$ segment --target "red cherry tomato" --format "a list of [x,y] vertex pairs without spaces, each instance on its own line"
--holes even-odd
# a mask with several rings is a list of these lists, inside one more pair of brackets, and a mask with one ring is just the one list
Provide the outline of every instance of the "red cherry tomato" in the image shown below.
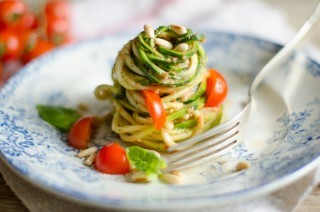
[[103,147],[97,154],[95,161],[95,168],[99,171],[103,173],[110,174],[125,174],[130,172],[130,165],[128,160],[126,156],[126,152],[118,143],[114,142],[110,144]]
[[5,0],[0,2],[0,22],[7,27],[12,27],[16,25],[24,14],[27,12],[27,8],[25,4],[21,1],[17,0]]
[[47,20],[46,31],[48,37],[54,44],[58,45],[66,43],[70,40],[70,26],[68,21],[64,19],[57,18],[52,16],[47,16]]
[[67,43],[71,40],[70,31],[69,9],[69,4],[67,1],[61,0],[53,0],[48,2],[45,8],[46,33],[50,41],[56,45],[59,45]]
[[38,26],[38,22],[37,17],[33,14],[29,12],[26,13],[22,15],[22,16],[17,22],[16,26],[14,28],[15,30],[20,32],[25,30],[36,29]]
[[41,39],[37,40],[34,47],[28,52],[24,55],[22,59],[24,63],[26,63],[43,54],[53,49],[54,47],[54,45],[50,42],[43,40],[39,40]]
[[36,31],[34,30],[24,30],[20,32],[19,33],[19,38],[21,42],[23,45],[23,54],[24,54],[30,51],[34,48],[36,44],[38,39],[38,35]]
[[45,7],[45,11],[46,15],[51,16],[53,16],[59,18],[67,19],[69,18],[70,10],[70,6],[68,2],[69,1],[63,0],[49,0]]
[[68,134],[68,143],[73,147],[79,149],[86,149],[87,147],[87,145],[91,137],[92,128],[93,128],[95,120],[95,117],[93,116],[83,116],[74,123],[70,130]]
[[217,71],[213,69],[210,69],[209,72],[209,76],[207,79],[206,95],[207,95],[206,107],[216,107],[222,104],[222,103],[225,99],[228,91],[228,88],[227,83],[223,76]]
[[1,30],[0,37],[0,58],[1,56],[3,60],[17,59],[22,55],[23,49],[23,45],[16,32],[10,29],[4,29],[6,30]]
[[160,96],[151,91],[142,91],[143,96],[144,95],[148,109],[150,115],[154,122],[156,129],[160,130],[162,128],[166,121],[166,114],[161,100]]

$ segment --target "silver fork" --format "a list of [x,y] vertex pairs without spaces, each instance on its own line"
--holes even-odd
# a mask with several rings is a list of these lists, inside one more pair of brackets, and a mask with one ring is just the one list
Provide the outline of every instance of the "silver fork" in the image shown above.
[[293,38],[262,68],[251,84],[249,90],[249,99],[246,105],[239,114],[238,114],[231,119],[212,129],[204,133],[173,146],[168,149],[169,152],[173,152],[167,158],[168,166],[167,171],[193,167],[208,161],[213,158],[223,154],[229,150],[242,140],[242,135],[243,135],[251,107],[253,95],[256,89],[265,78],[266,75],[271,73],[275,70],[275,67],[289,57],[298,45],[320,18],[320,1],[313,12]]

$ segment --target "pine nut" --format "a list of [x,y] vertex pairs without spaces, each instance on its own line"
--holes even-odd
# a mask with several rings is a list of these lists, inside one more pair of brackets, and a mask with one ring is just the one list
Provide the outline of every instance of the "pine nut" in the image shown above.
[[173,49],[176,51],[182,52],[186,52],[189,48],[189,45],[185,43],[182,43],[178,45]]
[[132,182],[143,183],[149,182],[149,180],[147,176],[144,172],[137,171],[133,171],[130,177]]
[[238,163],[235,169],[237,171],[241,171],[249,168],[250,167],[250,163],[246,161],[242,161]]
[[167,49],[172,49],[173,47],[173,45],[168,41],[161,38],[156,38],[155,40],[155,44],[159,46],[163,47]]
[[90,155],[85,161],[85,165],[90,166],[92,165],[95,160],[96,156],[96,153],[94,153]]
[[88,157],[86,156],[92,155],[92,154],[97,152],[98,148],[94,146],[92,147],[91,147],[79,152],[77,155],[79,158]]
[[186,27],[179,25],[173,24],[170,26],[171,30],[172,30],[176,33],[180,35],[187,33],[187,31]]
[[144,26],[144,31],[149,38],[154,38],[155,37],[154,30],[150,25],[146,24]]
[[185,178],[183,174],[182,173],[177,171],[173,171],[173,172],[165,174],[162,175],[161,179],[167,183],[172,184],[180,184],[185,182]]

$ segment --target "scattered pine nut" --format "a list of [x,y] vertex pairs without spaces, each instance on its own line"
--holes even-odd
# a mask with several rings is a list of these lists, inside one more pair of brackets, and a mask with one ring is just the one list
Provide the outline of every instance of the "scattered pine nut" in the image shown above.
[[239,162],[235,168],[236,171],[238,172],[249,168],[250,167],[250,163],[246,161],[242,161],[240,162]]
[[95,153],[91,154],[85,161],[85,165],[90,166],[92,165],[95,160],[97,154]]
[[89,109],[89,105],[85,103],[81,103],[78,105],[78,109],[83,112],[87,112]]
[[161,38],[155,38],[155,44],[159,46],[163,47],[167,49],[172,49],[173,47],[173,45],[168,41]]
[[187,31],[186,27],[179,25],[173,24],[170,26],[171,30],[172,30],[176,33],[180,35],[187,33]]
[[131,177],[130,177],[132,181],[133,182],[140,183],[144,183],[149,182],[149,180],[147,176],[144,172],[137,171],[133,171],[135,172],[132,172]]
[[172,184],[181,184],[185,182],[185,178],[183,174],[181,172],[177,171],[172,171],[172,172],[165,174],[164,173],[161,177],[161,179],[167,183]]
[[89,148],[88,148],[79,152],[77,155],[79,158],[87,157],[88,156],[92,155],[92,154],[97,152],[98,148],[94,146]]

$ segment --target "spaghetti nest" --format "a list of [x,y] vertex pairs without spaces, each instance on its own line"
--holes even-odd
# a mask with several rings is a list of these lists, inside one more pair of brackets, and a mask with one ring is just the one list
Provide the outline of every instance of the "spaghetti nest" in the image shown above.
[[[203,47],[199,44],[205,40],[205,36],[201,34],[195,34],[189,29],[181,30],[177,30],[175,25],[169,26],[161,26],[155,30],[148,28],[143,31],[125,45],[118,54],[112,72],[112,77],[114,82],[114,86],[101,85],[96,88],[95,93],[98,98],[102,99],[108,97],[112,100],[114,107],[114,111],[112,125],[112,130],[118,134],[123,141],[131,142],[144,147],[161,151],[166,151],[166,149],[176,143],[187,139],[211,128],[220,122],[222,111],[222,107],[204,107],[206,100],[206,79],[208,75],[206,69],[206,56]],[[141,91],[154,91],[160,97],[166,116],[165,123],[161,129],[156,129],[154,122],[149,113],[145,98]]]

